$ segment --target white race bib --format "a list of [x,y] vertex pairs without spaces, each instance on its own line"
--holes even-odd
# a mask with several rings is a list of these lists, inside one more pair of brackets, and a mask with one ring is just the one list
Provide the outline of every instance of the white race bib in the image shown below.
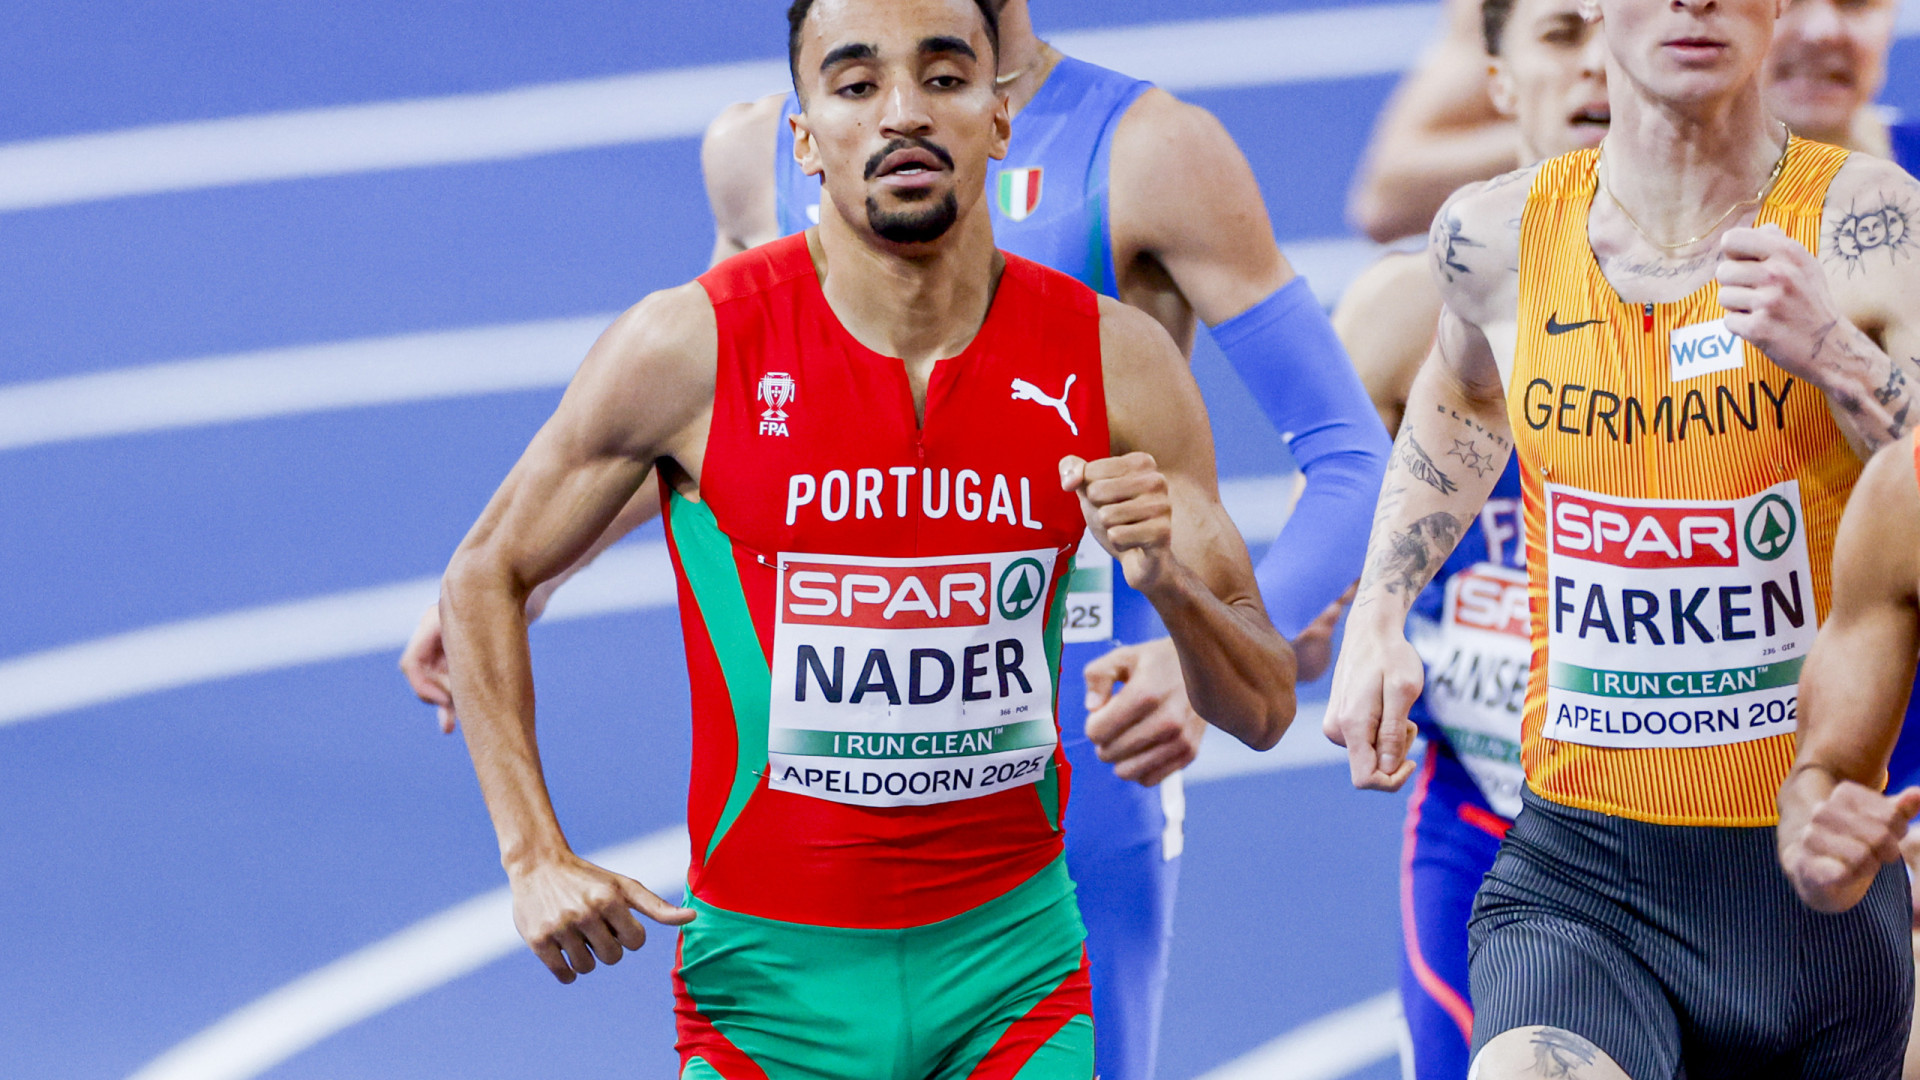
[[769,723],[769,786],[836,802],[873,806],[925,805],[968,799],[1041,779],[1056,744],[1053,674],[1044,643],[1047,591],[1058,552],[1043,549],[910,560],[782,553]]
[[1604,747],[1699,747],[1755,740],[1796,730],[1798,672],[1817,631],[1813,584],[1797,481],[1788,480],[1745,499],[1717,501],[1623,499],[1549,483],[1545,616],[1549,625],[1546,738]]
[[1088,529],[1081,540],[1067,586],[1068,591],[1063,640],[1068,643],[1107,641],[1113,637],[1113,581],[1120,568]]
[[1519,814],[1521,789],[1525,779],[1520,756],[1520,736],[1531,653],[1527,573],[1495,563],[1481,562],[1455,575],[1447,582],[1442,619],[1438,626],[1424,625],[1414,641],[1428,667],[1425,695],[1427,710],[1496,812],[1511,819]]

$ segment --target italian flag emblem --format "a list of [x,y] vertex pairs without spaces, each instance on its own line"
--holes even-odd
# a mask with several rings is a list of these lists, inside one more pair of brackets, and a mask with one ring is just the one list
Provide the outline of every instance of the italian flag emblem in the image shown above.
[[997,195],[998,206],[1002,214],[1014,222],[1023,221],[1036,209],[1041,197],[1042,173],[1041,167],[1004,169],[998,176]]

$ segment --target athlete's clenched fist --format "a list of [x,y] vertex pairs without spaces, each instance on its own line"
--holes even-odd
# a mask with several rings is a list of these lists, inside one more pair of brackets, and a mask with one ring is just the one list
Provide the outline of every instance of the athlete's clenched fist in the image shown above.
[[631,913],[636,910],[663,925],[681,926],[693,921],[696,912],[667,903],[638,882],[595,865],[569,852],[510,875],[516,930],[560,982],[567,985],[599,964],[616,964],[625,950],[638,950],[646,940],[646,930]]
[[1151,453],[1135,452],[1091,461],[1069,455],[1060,461],[1062,490],[1077,492],[1084,517],[1097,541],[1120,562],[1128,584],[1143,592],[1165,571],[1172,558],[1172,504],[1167,482]]
[[1911,788],[1890,797],[1854,781],[1842,781],[1820,802],[1798,836],[1781,836],[1781,862],[1797,892],[1808,905],[1827,914],[1849,910],[1863,898],[1883,864],[1902,860],[1901,844],[1910,821],[1920,810],[1920,788]]
[[1809,250],[1772,223],[1758,228],[1731,229],[1722,238],[1716,278],[1719,284],[1719,303],[1727,310],[1726,329],[1757,347],[1778,365],[1816,385],[1826,387],[1828,369],[1838,361],[1844,328],[1824,270]]

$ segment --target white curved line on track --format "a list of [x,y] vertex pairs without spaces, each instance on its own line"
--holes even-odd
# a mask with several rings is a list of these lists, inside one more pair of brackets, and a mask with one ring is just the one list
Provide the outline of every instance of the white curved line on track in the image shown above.
[[324,411],[565,386],[588,348],[615,316],[609,314],[363,339],[223,355],[0,386],[0,450]]
[[1398,993],[1390,991],[1322,1017],[1277,1038],[1238,1059],[1204,1074],[1199,1080],[1336,1080],[1398,1053],[1402,1018]]
[[[223,679],[402,648],[421,613],[438,596],[439,578],[430,577],[169,623],[0,660],[0,728],[95,705]],[[559,591],[543,619],[556,622],[612,613],[649,610],[673,605],[676,595],[668,554],[662,540],[618,544]],[[1222,497],[1250,545],[1271,542],[1285,522],[1293,481],[1291,475],[1224,480]]]
[[[0,212],[233,185],[507,159],[696,136],[725,105],[790,87],[785,59],[766,59],[534,85],[501,91],[222,118],[0,144]],[[1437,3],[1400,3],[1165,23],[1049,35],[1066,52],[1180,91],[1215,90],[1393,73],[1414,60],[1437,21]]]
[[[587,349],[618,313],[342,341],[197,358],[0,386],[0,451],[337,410],[566,386]],[[1375,244],[1340,238],[1289,243],[1284,248],[1291,261],[1329,305],[1356,274],[1378,255]]]
[[[523,945],[512,923],[510,891],[504,886],[454,906],[300,978],[239,1009],[143,1066],[129,1080],[240,1080],[258,1075],[328,1036],[505,957]],[[658,894],[674,899],[683,891],[689,840],[683,824],[589,855],[590,860],[638,880]],[[669,932],[655,928],[653,934],[663,938]]]
[[[454,906],[298,978],[229,1014],[140,1068],[128,1080],[249,1080],[344,1029],[516,953],[524,946],[512,924],[510,892],[502,887]],[[1310,1024],[1207,1076],[1204,1080],[1334,1080],[1393,1051],[1391,1027],[1382,1051],[1373,1021],[1376,1013],[1348,1009]],[[1223,736],[1207,740],[1200,759],[1187,772],[1187,783],[1203,783],[1253,773],[1322,765],[1345,756],[1318,736],[1319,707],[1303,707],[1296,721],[1301,733],[1260,755]],[[688,860],[688,835],[683,824],[589,855],[588,859],[634,878],[670,900],[680,896]],[[1329,1071],[1344,1062],[1355,1063],[1341,1071]],[[1356,1009],[1377,1005],[1377,998]]]

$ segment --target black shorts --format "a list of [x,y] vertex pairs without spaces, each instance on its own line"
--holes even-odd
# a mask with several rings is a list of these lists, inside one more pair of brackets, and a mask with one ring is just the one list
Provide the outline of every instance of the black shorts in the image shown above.
[[1527,790],[1523,807],[1476,899],[1470,933],[1474,1053],[1503,1030],[1552,1025],[1585,1037],[1605,1051],[1635,1080],[1708,1080],[1773,1077],[1898,1080],[1911,1019],[1915,975],[1908,878],[1901,864],[1884,866],[1862,903],[1840,916],[1817,913],[1800,902],[1777,864],[1774,829],[1657,825],[1554,804]]

